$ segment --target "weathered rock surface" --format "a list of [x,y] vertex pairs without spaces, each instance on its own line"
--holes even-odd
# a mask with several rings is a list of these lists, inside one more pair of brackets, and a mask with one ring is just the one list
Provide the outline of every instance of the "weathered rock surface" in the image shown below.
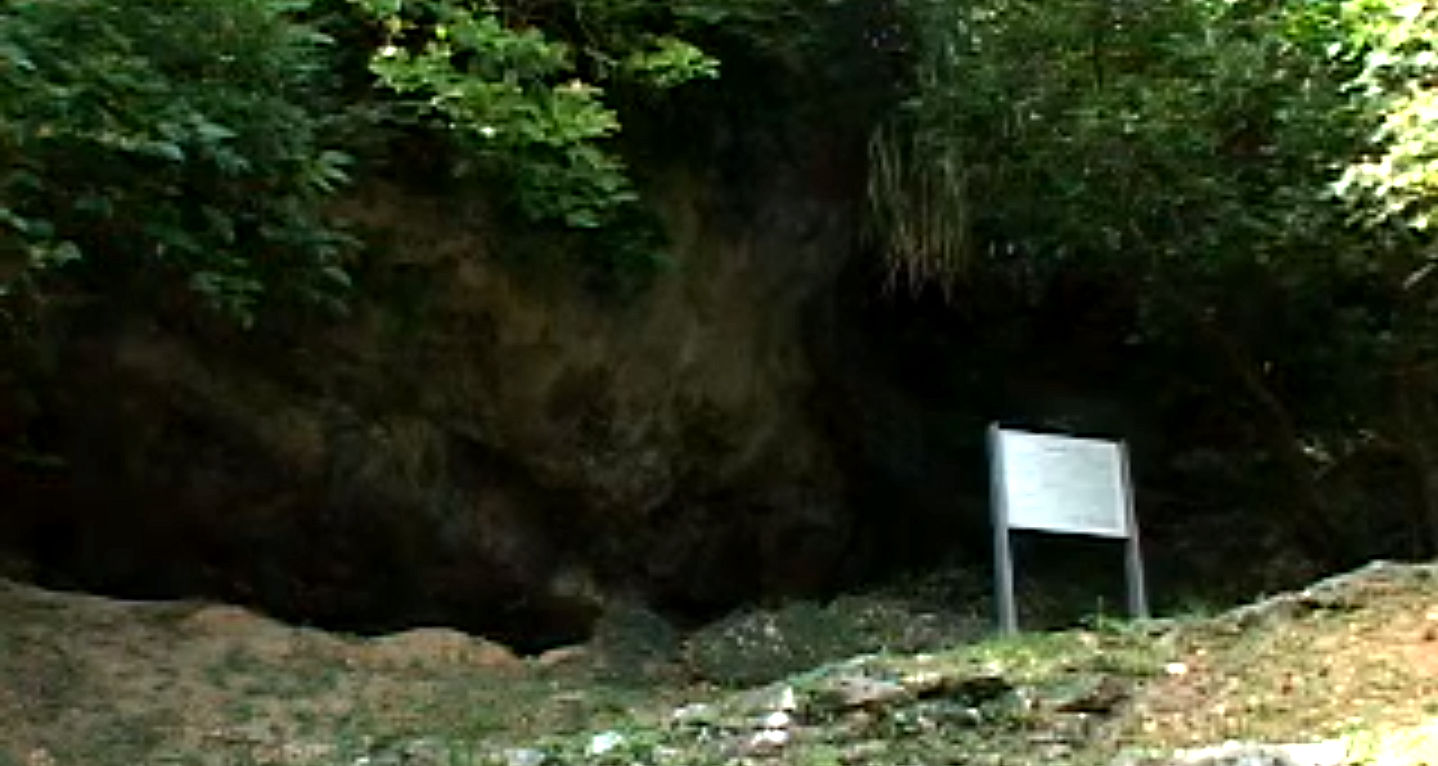
[[445,623],[537,648],[583,636],[613,592],[703,612],[761,593],[802,592],[828,580],[850,535],[841,477],[808,404],[815,377],[803,342],[852,243],[852,217],[824,191],[804,187],[804,157],[773,171],[742,224],[696,180],[678,171],[655,182],[676,264],[635,295],[598,297],[573,280],[539,276],[505,263],[479,206],[376,187],[350,201],[350,216],[386,244],[362,279],[404,299],[360,302],[350,320],[292,335],[260,331],[239,338],[150,322],[75,328],[48,394],[50,448],[67,462],[49,487],[16,487],[21,502],[0,525],[0,546],[25,552],[25,567],[44,581],[144,595],[211,595],[265,607],[278,615],[362,630]]
[[1340,740],[1299,744],[1225,743],[1221,745],[1183,750],[1168,756],[1152,758],[1123,757],[1114,766],[1344,766],[1351,763],[1348,743]]

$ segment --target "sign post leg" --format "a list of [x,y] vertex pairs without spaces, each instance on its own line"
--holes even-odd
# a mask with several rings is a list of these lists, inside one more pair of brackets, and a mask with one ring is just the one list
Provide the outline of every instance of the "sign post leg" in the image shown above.
[[1017,614],[1014,590],[1014,580],[1009,538],[1006,530],[1000,529],[995,540],[995,566],[996,590],[995,594],[1000,632],[1006,635],[1012,635],[1018,632]]
[[1143,567],[1139,533],[1134,505],[1134,494],[1129,465],[1127,444],[1121,444],[1119,461],[1123,485],[1122,495],[1124,499],[1128,533],[1125,545],[1126,551],[1126,576],[1128,588],[1128,604],[1130,616],[1137,619],[1145,619],[1150,616],[1145,578]]
[[1007,499],[1003,484],[1004,480],[1003,453],[998,424],[990,425],[988,437],[991,469],[991,504],[993,511],[995,598],[998,617],[998,628],[1001,634],[1009,635],[1016,634],[1018,629],[1010,535],[1008,528]]
[[1131,616],[1138,619],[1146,619],[1150,616],[1144,575],[1137,537],[1130,537],[1127,542],[1126,567],[1127,571],[1129,611]]

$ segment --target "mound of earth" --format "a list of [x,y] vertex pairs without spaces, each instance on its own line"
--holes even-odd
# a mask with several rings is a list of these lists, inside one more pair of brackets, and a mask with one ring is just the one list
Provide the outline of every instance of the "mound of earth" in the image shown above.
[[498,644],[442,628],[366,639],[286,626],[239,608],[203,604],[123,602],[0,584],[0,766],[119,764],[499,764],[503,766],[765,764],[901,764],[1197,766],[1416,766],[1438,762],[1438,565],[1376,565],[1215,617],[1185,617],[987,640],[931,652],[870,654],[813,667],[761,686],[723,690],[682,669],[637,681],[598,671],[598,647],[567,649],[562,657],[520,659]]

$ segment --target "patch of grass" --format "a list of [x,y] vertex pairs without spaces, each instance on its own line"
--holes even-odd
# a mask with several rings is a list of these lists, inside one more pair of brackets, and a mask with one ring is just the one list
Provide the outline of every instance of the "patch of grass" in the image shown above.
[[293,716],[297,735],[304,738],[313,738],[317,734],[321,719],[315,711],[302,708],[294,710]]
[[291,668],[271,668],[253,673],[243,687],[244,692],[251,695],[293,700],[312,698],[334,691],[341,685],[344,673],[340,668],[334,666],[310,664],[300,664]]
[[206,680],[213,687],[220,690],[225,690],[229,688],[234,674],[221,664],[212,664],[204,669],[203,673]]
[[240,646],[231,646],[222,657],[220,666],[222,670],[234,675],[245,675],[255,673],[265,669],[265,663],[257,656]]
[[288,657],[282,662],[268,661],[240,647],[232,647],[215,663],[205,668],[204,673],[206,680],[217,689],[236,691],[253,697],[270,697],[286,700],[308,699],[334,692],[342,686],[347,670],[338,661],[316,653],[298,652]]
[[12,637],[0,658],[0,680],[25,703],[23,712],[27,717],[37,721],[53,718],[84,699],[86,671],[84,662],[61,647],[43,643],[28,637]]
[[500,678],[481,672],[457,672],[441,678],[415,679],[393,689],[382,698],[361,700],[337,727],[352,736],[364,735],[395,740],[428,735],[463,741],[498,739],[519,742],[554,734],[614,725],[629,720],[638,711],[657,709],[677,700],[677,689],[638,688],[628,683],[612,683],[581,677],[559,680],[529,676]]
[[167,726],[175,719],[173,711],[157,710],[150,713],[96,718],[88,725],[69,732],[68,735],[50,743],[50,749],[59,763],[75,763],[90,766],[128,766],[150,762],[150,756],[165,742]]
[[1011,637],[995,638],[948,654],[956,660],[1007,678],[1032,682],[1080,671],[1145,677],[1163,670],[1164,652],[1148,637],[1137,631],[1110,628],[1102,631],[1079,630],[1056,633],[1026,633]]
[[256,719],[259,714],[259,704],[254,700],[247,697],[237,697],[224,702],[223,711],[227,719],[233,722],[248,722]]

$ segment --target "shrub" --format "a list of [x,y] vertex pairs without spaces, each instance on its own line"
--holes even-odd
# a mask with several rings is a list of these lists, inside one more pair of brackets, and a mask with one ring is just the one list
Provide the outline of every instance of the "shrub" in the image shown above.
[[325,38],[286,14],[301,4],[284,0],[19,0],[0,6],[0,291],[38,295],[70,287],[115,298],[168,301],[193,297],[248,325],[263,295],[335,305],[349,282],[342,266],[350,240],[323,217],[322,204],[346,179],[347,156],[326,146],[323,89]]

